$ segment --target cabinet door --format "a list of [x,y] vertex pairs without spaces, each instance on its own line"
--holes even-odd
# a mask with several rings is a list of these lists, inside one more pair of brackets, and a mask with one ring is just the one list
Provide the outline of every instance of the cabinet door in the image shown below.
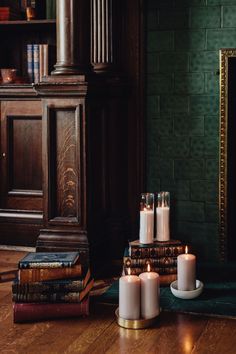
[[42,129],[41,125],[42,117],[42,112],[41,101],[9,101],[1,101],[1,171],[0,218],[8,217],[23,217],[33,219],[37,219],[42,218]]

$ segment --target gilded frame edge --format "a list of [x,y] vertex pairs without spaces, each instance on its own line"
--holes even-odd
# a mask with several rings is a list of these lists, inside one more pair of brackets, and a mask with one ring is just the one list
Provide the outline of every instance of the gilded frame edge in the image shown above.
[[227,173],[227,165],[228,158],[227,154],[228,136],[228,59],[231,57],[236,57],[236,48],[225,48],[220,50],[220,116],[219,139],[220,137],[219,146],[219,248],[220,258],[223,262],[227,261],[227,230],[227,198],[228,194]]

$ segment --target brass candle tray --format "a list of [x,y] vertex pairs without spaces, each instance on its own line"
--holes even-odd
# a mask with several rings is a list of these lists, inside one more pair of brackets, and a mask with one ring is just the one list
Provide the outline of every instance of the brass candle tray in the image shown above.
[[124,328],[129,329],[143,329],[148,328],[154,325],[156,322],[159,316],[159,315],[153,318],[147,319],[142,319],[142,318],[135,320],[124,319],[120,317],[119,316],[119,308],[117,308],[115,312],[115,313],[117,320],[118,325]]

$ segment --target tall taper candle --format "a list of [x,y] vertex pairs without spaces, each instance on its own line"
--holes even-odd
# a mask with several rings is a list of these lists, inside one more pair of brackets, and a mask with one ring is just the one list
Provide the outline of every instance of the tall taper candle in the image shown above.
[[140,318],[140,279],[138,276],[134,275],[125,275],[127,276],[122,276],[119,280],[119,317],[123,318],[124,319],[135,320]]
[[185,254],[182,254],[177,257],[177,276],[178,290],[183,290],[185,291],[192,290],[196,289],[196,256],[192,254],[188,254],[188,249],[186,245],[186,247]]

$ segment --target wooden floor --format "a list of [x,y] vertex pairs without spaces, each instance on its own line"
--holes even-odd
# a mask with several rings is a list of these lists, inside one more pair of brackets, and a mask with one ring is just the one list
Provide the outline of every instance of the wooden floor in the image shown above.
[[[161,313],[159,321],[154,328],[143,330],[129,330],[121,328],[116,324],[114,313],[116,306],[105,304],[93,303],[91,307],[91,315],[87,318],[51,321],[31,324],[12,324],[11,282],[0,284],[0,353],[28,353],[35,354],[42,353],[46,354],[51,353],[141,353],[175,354],[179,353],[224,354],[236,354],[236,320],[210,318],[198,316],[169,313],[165,312]],[[17,261],[26,253],[9,251],[0,251],[0,272],[16,268]]]

